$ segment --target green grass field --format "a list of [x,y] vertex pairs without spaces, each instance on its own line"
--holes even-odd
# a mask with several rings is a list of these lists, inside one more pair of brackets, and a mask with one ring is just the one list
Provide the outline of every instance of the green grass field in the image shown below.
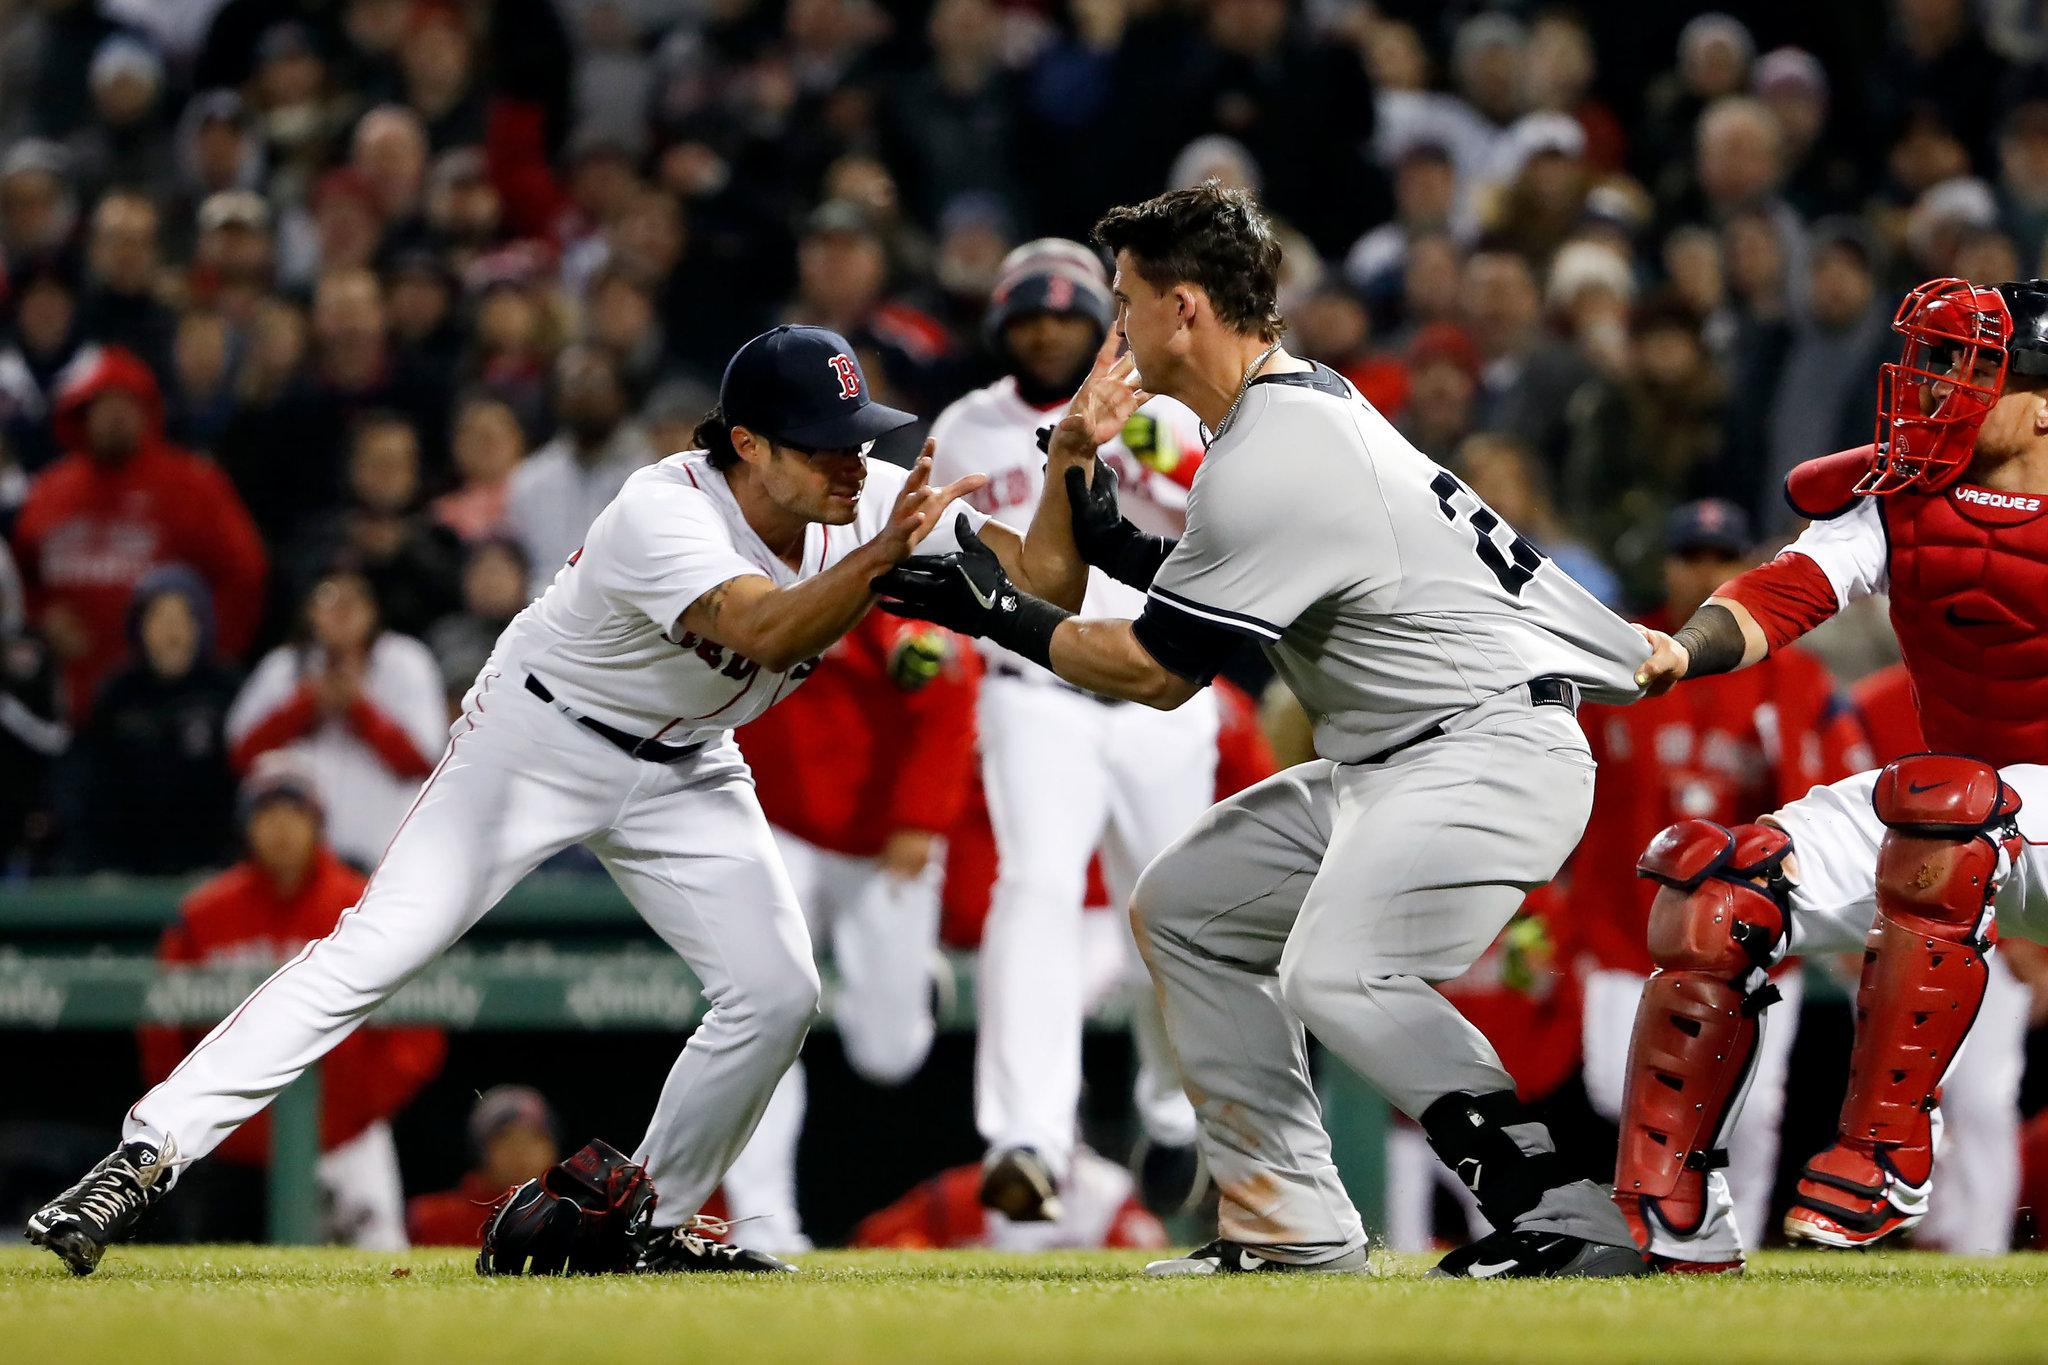
[[1421,1280],[1427,1258],[1387,1258],[1378,1277],[1149,1281],[1136,1275],[1144,1257],[1125,1254],[819,1253],[806,1258],[803,1277],[480,1281],[457,1253],[376,1254],[240,1247],[116,1249],[93,1278],[76,1280],[44,1253],[0,1251],[0,1358],[169,1365],[174,1362],[615,1361],[1182,1361],[1197,1365],[1340,1359],[1757,1361],[2048,1359],[2048,1256],[1974,1260],[1899,1252],[1872,1255],[1766,1254],[1743,1280],[1482,1284]]

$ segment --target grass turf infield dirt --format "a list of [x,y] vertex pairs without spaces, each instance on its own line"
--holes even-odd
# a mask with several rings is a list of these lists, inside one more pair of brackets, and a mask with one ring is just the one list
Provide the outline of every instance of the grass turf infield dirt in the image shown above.
[[0,1250],[0,1358],[129,1362],[556,1361],[991,1361],[1172,1360],[1197,1365],[1345,1359],[1576,1361],[1971,1360],[2048,1358],[2048,1255],[1971,1259],[1902,1252],[1853,1255],[1767,1253],[1743,1280],[1696,1278],[1582,1282],[1432,1282],[1419,1278],[1431,1259],[1384,1256],[1374,1278],[1264,1276],[1164,1281],[1139,1277],[1143,1255],[829,1252],[804,1257],[805,1275],[773,1278],[700,1276],[483,1281],[460,1252],[373,1254],[343,1250],[216,1246],[115,1249],[92,1278],[75,1279],[44,1252]]

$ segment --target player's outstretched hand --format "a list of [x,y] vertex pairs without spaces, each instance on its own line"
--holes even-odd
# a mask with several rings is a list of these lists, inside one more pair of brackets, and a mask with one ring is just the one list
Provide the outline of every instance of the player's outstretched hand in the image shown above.
[[927,438],[919,457],[892,510],[889,523],[874,542],[894,562],[899,562],[911,554],[936,526],[945,508],[958,498],[985,486],[988,482],[986,474],[971,474],[942,487],[934,488],[930,484],[935,442]]
[[1098,448],[1119,434],[1134,411],[1153,395],[1142,388],[1131,353],[1118,354],[1121,338],[1112,327],[1065,416],[1054,428],[1048,452],[1056,459],[1069,462],[1083,461],[1093,456]]
[[1652,650],[1651,656],[1638,668],[1635,680],[1648,697],[1661,696],[1685,676],[1691,662],[1686,650],[1668,634],[1639,625],[1635,628]]
[[946,555],[911,557],[871,582],[871,588],[881,599],[877,606],[893,615],[930,621],[978,638],[987,634],[1004,613],[1016,613],[1020,595],[1004,571],[996,555],[980,540],[963,513],[957,519],[956,536],[961,548]]

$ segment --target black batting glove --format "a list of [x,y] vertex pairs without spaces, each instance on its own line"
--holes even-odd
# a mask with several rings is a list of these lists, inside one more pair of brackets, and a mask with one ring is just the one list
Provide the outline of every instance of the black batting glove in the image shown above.
[[892,615],[930,621],[976,638],[987,638],[1039,664],[1048,666],[1052,633],[1069,614],[1050,603],[1023,593],[1009,580],[996,555],[979,539],[963,513],[955,524],[960,550],[943,555],[910,557],[870,583],[871,589],[882,599],[877,605]]
[[1092,486],[1078,466],[1069,466],[1064,477],[1069,500],[1072,532],[1081,558],[1119,581],[1142,590],[1147,589],[1176,542],[1165,538],[1149,535],[1121,516],[1117,496],[1117,475],[1108,463],[1097,459]]

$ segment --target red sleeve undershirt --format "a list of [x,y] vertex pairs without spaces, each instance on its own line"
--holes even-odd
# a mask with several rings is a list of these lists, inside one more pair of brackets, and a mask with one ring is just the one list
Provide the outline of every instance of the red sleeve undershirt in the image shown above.
[[431,771],[432,765],[398,723],[366,699],[358,697],[345,713],[348,723],[393,773],[402,778],[424,777]]
[[1741,603],[1756,620],[1773,652],[1834,617],[1841,608],[1833,586],[1816,561],[1803,554],[1786,550],[1767,563],[1747,571],[1719,587],[1713,596]]
[[261,754],[290,743],[311,731],[319,721],[319,704],[310,683],[301,683],[281,706],[264,717],[233,748],[231,760],[238,773],[246,774]]
[[[231,759],[238,772],[245,774],[261,754],[289,743],[311,732],[320,723],[319,703],[311,683],[304,683],[278,708],[262,719],[234,748]],[[399,777],[424,777],[433,767],[398,723],[366,699],[358,698],[346,712],[347,723],[369,746],[383,764]]]

